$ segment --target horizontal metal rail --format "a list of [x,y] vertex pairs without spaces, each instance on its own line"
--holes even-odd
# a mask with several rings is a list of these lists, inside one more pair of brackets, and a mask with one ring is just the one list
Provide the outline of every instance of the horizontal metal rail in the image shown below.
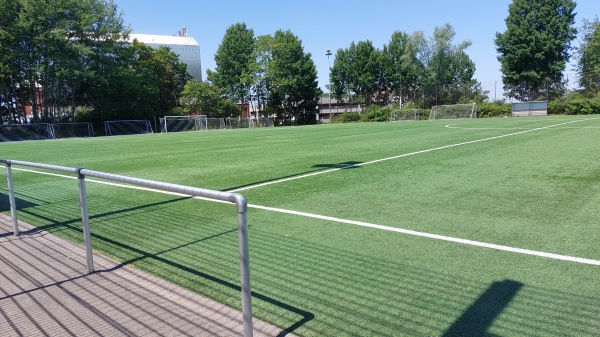
[[13,225],[14,235],[19,235],[17,215],[12,174],[12,166],[15,165],[77,174],[86,256],[86,260],[89,274],[94,272],[92,248],[87,203],[87,195],[85,185],[85,176],[140,186],[158,190],[172,192],[209,199],[228,202],[236,205],[237,211],[240,264],[240,269],[244,336],[249,337],[253,336],[250,279],[249,268],[248,230],[247,217],[247,201],[241,194],[237,193],[219,191],[132,177],[85,169],[16,160],[0,159],[0,163],[4,163],[6,167],[10,206]]

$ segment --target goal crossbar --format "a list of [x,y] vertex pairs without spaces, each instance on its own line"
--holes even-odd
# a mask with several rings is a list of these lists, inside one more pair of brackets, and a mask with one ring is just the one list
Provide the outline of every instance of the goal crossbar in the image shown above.
[[470,103],[466,104],[442,105],[437,105],[432,107],[429,120],[457,119],[467,119],[476,118],[477,111],[477,107],[476,103]]
[[177,132],[188,131],[196,131],[207,130],[208,126],[207,117],[206,115],[190,115],[186,116],[165,116],[160,118],[160,129],[161,133]]
[[105,121],[105,131],[107,136],[124,135],[142,134],[153,133],[153,130],[149,120],[114,120],[112,121]]

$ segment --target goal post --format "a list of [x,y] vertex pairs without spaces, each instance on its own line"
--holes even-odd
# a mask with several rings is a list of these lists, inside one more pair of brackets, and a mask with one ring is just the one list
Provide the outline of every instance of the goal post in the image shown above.
[[160,119],[160,129],[161,133],[177,132],[192,131],[198,131],[207,130],[207,115],[190,115],[188,116],[165,116]]
[[415,120],[419,120],[421,114],[420,109],[409,109],[405,110],[395,110],[390,113],[390,121],[393,122],[400,121]]
[[247,118],[240,117],[236,118],[227,118],[225,122],[225,127],[228,129],[251,128],[255,128],[255,122],[253,118]]
[[8,124],[0,125],[0,141],[3,142],[15,141],[32,140],[37,140],[56,139],[53,126],[49,123],[33,123],[31,124]]
[[93,137],[94,133],[92,124],[88,122],[80,122],[78,123],[54,123],[52,124],[56,138],[84,137]]
[[470,103],[466,104],[442,105],[437,105],[432,107],[429,120],[459,119],[469,119],[476,118],[477,112],[477,107],[476,103]]
[[255,127],[274,127],[274,122],[272,118],[268,117],[257,117],[255,121]]
[[105,131],[107,136],[125,135],[144,134],[153,133],[153,129],[149,120],[116,120],[114,121],[105,121]]
[[207,129],[211,130],[220,129],[225,129],[225,122],[224,118],[207,118]]

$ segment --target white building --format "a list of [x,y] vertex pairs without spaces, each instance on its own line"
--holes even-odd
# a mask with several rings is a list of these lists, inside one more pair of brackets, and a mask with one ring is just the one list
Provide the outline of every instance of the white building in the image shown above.
[[184,28],[179,32],[179,36],[152,35],[144,34],[130,34],[130,41],[136,39],[140,42],[145,44],[155,49],[164,46],[168,47],[179,57],[179,61],[185,63],[189,74],[199,81],[202,81],[202,75],[200,49],[198,42],[193,37],[188,37]]

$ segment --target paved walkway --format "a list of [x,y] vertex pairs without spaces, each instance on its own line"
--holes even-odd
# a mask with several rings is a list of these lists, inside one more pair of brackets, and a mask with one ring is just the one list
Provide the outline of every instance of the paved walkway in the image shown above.
[[[13,236],[10,218],[0,213],[0,337],[23,336],[29,337],[40,336],[242,336],[242,314],[232,309],[127,266],[115,268],[119,263],[102,256],[94,255],[95,274],[87,274],[84,249],[76,245],[20,222],[21,236]],[[254,319],[254,336],[291,336],[277,328]]]

